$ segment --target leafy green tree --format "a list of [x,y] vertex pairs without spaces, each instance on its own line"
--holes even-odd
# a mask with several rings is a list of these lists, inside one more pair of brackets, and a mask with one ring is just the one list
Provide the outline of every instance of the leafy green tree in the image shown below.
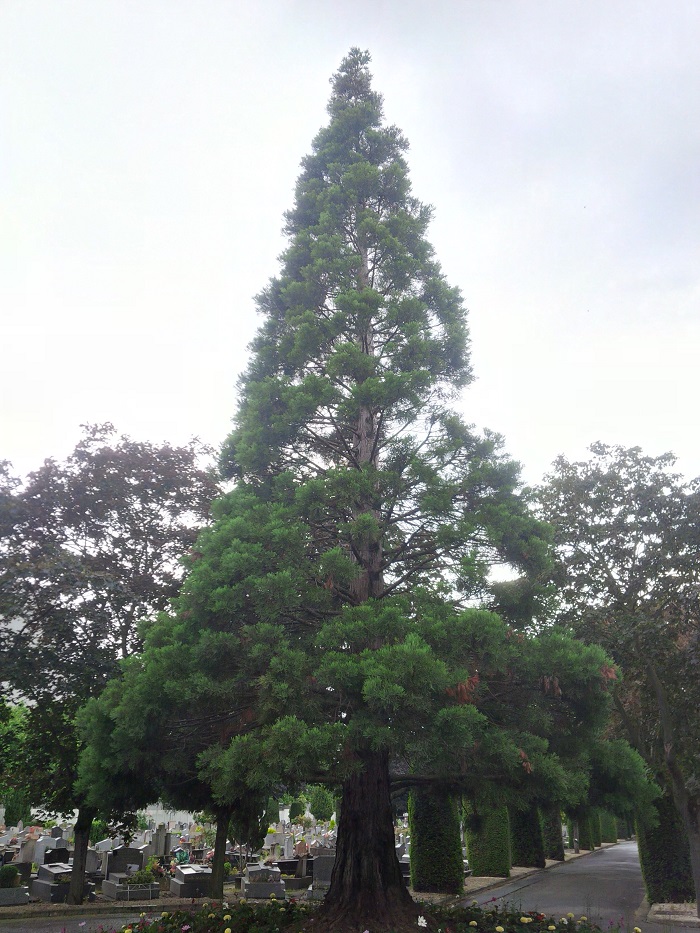
[[26,711],[24,705],[11,705],[4,701],[0,701],[0,801],[5,807],[5,824],[14,827],[20,819],[26,822],[26,818],[30,815],[30,801],[25,788],[21,782],[20,772],[26,735]]
[[[230,799],[242,783],[265,793],[271,781],[328,780],[342,784],[336,868],[323,909],[323,925],[415,922],[416,909],[408,897],[395,854],[390,795],[391,785],[420,786],[448,778],[473,788],[486,776],[518,785],[531,778],[523,763],[532,759],[553,782],[558,766],[549,756],[535,716],[524,717],[519,734],[506,728],[506,700],[490,719],[471,698],[489,670],[507,686],[507,626],[492,614],[468,607],[492,598],[487,570],[501,562],[533,574],[547,562],[547,534],[518,493],[518,466],[503,455],[497,435],[478,436],[449,406],[471,379],[465,311],[458,291],[447,284],[426,238],[431,211],[412,195],[404,155],[407,145],[398,129],[383,124],[381,98],[371,87],[367,54],[353,49],[333,77],[328,124],[316,137],[297,184],[295,205],[286,217],[287,244],[280,273],[257,298],[262,321],[248,370],[240,381],[241,399],[233,431],[223,449],[222,467],[237,486],[214,506],[215,524],[201,536],[171,627],[188,652],[209,640],[233,659],[223,691],[236,699],[229,716],[230,745],[212,750],[208,778],[218,799]],[[602,686],[599,661],[578,697],[583,709],[596,710]],[[412,768],[419,761],[431,763],[429,773]]]
[[669,453],[656,458],[643,455],[639,448],[629,448],[593,444],[591,461],[571,463],[560,457],[540,493],[543,514],[554,527],[558,558],[557,579],[563,599],[562,615],[585,640],[599,642],[624,669],[624,682],[614,693],[617,711],[629,739],[650,766],[660,783],[670,789],[688,839],[695,890],[700,890],[700,723],[700,680],[697,675],[700,641],[700,497],[697,481],[689,483],[672,471],[675,460]]
[[327,788],[321,785],[315,785],[308,788],[309,796],[309,804],[310,810],[313,815],[318,821],[325,822],[329,821],[333,814],[335,807],[334,797],[332,792]]
[[[117,437],[111,425],[86,427],[83,439],[64,463],[48,460],[22,484],[5,468],[0,475],[0,679],[27,703],[27,731],[34,741],[27,743],[19,776],[32,802],[53,814],[71,814],[78,809],[70,900],[79,903],[83,897],[84,868],[90,828],[97,811],[74,791],[80,746],[74,719],[82,703],[99,693],[117,669],[118,660],[141,648],[143,629],[176,593],[182,576],[181,559],[193,545],[217,487],[211,472],[198,465],[203,450],[195,441],[185,447],[134,442],[127,437]],[[106,818],[121,816],[104,812]]]

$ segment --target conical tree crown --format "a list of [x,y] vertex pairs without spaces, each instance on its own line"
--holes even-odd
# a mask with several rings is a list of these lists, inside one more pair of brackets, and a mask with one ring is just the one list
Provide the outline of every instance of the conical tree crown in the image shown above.
[[242,396],[235,428],[224,451],[223,466],[228,473],[251,479],[290,469],[310,476],[330,466],[375,463],[394,432],[424,417],[470,379],[465,313],[458,290],[447,285],[425,235],[432,211],[412,196],[403,153],[408,145],[397,128],[383,125],[381,97],[371,89],[368,54],[353,49],[332,80],[333,92],[328,108],[332,120],[316,137],[311,154],[303,160],[293,209],[287,214],[285,230],[290,242],[282,257],[282,271],[257,298],[264,322],[253,345],[253,360],[240,385]]

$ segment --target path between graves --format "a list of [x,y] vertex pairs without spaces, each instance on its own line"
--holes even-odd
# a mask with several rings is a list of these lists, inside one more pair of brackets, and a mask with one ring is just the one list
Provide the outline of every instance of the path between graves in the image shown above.
[[[0,907],[0,921],[36,917],[58,918],[123,913],[139,915],[143,913],[150,914],[178,910],[195,910],[211,902],[212,898],[182,899],[163,894],[158,901],[127,902],[104,899],[99,896],[95,902],[74,906],[63,904],[52,904],[41,901],[15,907]],[[545,869],[512,867],[510,878],[475,876],[466,877],[464,895],[452,896],[411,892],[414,899],[425,903],[456,904],[468,900],[470,895],[482,893],[560,864],[559,860],[547,860]],[[654,923],[677,926],[700,927],[694,904],[656,904],[650,910],[647,919]],[[232,885],[228,890],[224,890],[224,898],[234,902],[239,895]],[[591,854],[585,850],[579,853],[567,853],[565,857],[566,862]],[[616,843],[603,843],[601,847],[609,847]]]

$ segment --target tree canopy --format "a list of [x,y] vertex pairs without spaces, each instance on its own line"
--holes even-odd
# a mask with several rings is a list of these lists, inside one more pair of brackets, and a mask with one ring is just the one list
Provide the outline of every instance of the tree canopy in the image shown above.
[[650,458],[639,449],[599,444],[592,445],[590,461],[573,463],[559,457],[540,492],[543,514],[554,527],[557,556],[556,578],[563,600],[562,615],[584,639],[602,644],[624,670],[622,689],[615,692],[618,713],[631,741],[673,795],[688,835],[696,890],[700,890],[700,726],[697,710],[700,706],[700,488],[697,481],[687,482],[672,470],[676,459],[670,453]]
[[[211,471],[199,464],[204,450],[196,441],[184,447],[145,443],[118,436],[111,425],[86,426],[83,438],[63,464],[49,459],[22,484],[5,467],[0,488],[0,681],[8,685],[14,697],[27,703],[24,734],[29,737],[14,781],[21,782],[33,803],[52,813],[80,812],[76,834],[85,844],[94,812],[74,790],[80,744],[75,732],[75,716],[82,703],[99,693],[118,670],[118,661],[139,649],[147,626],[176,594],[183,572],[181,561],[194,542],[218,487]],[[82,889],[81,860],[76,857],[71,895],[80,901]]]

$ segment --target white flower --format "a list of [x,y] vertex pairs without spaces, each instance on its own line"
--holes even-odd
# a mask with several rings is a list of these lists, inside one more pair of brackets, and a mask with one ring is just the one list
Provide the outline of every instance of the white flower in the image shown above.
[[423,928],[427,927],[427,921],[424,916],[419,916],[417,921],[418,925],[418,926]]

